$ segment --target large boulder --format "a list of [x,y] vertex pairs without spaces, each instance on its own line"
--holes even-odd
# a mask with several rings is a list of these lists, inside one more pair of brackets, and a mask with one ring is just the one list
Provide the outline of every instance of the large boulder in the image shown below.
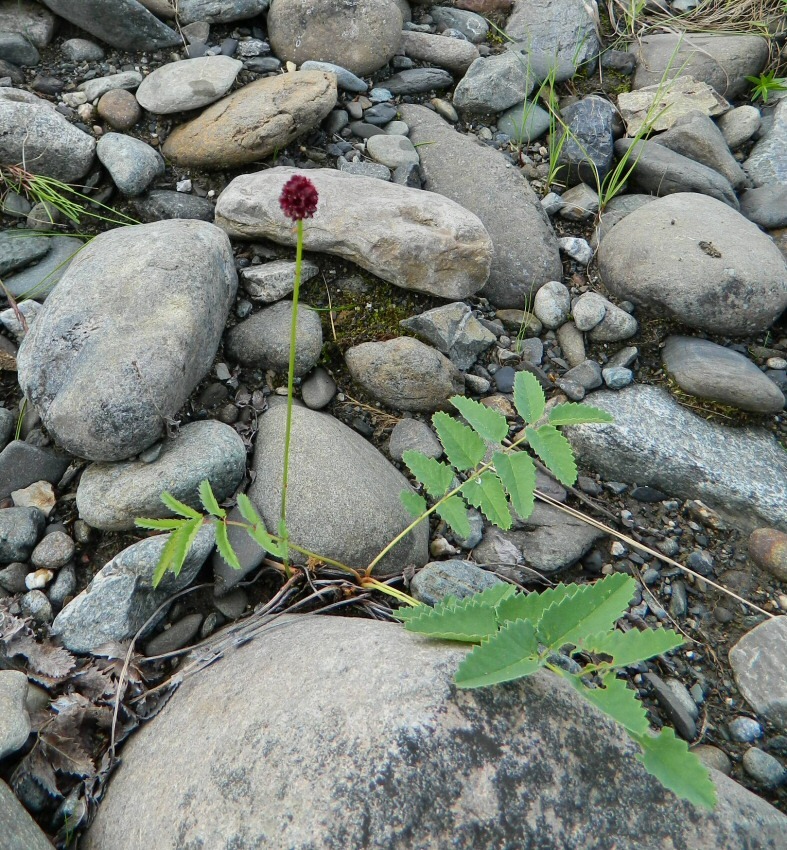
[[178,166],[197,168],[227,168],[261,160],[318,126],[336,104],[337,88],[335,76],[319,71],[299,71],[277,76],[259,79],[214,103],[196,118],[177,127],[168,137],[162,149],[164,156]]
[[308,60],[322,61],[337,64],[357,75],[368,75],[381,68],[395,55],[401,40],[403,17],[398,4],[392,0],[353,0],[352,4],[341,0],[273,0],[267,18],[268,33],[275,54],[282,59],[299,65]]
[[174,416],[212,364],[237,287],[232,251],[227,235],[210,223],[186,220],[173,220],[116,229],[98,236],[78,254],[42,308],[18,352],[19,384],[54,438],[72,453],[94,460],[123,460],[141,451],[161,437],[168,418]]
[[0,165],[23,165],[31,173],[48,176],[66,182],[75,182],[86,175],[94,162],[96,143],[93,137],[82,131],[69,122],[55,109],[53,104],[26,91],[13,88],[2,88],[0,92]]
[[628,299],[662,316],[669,316],[688,326],[719,334],[742,335],[767,329],[787,306],[787,263],[771,239],[754,224],[722,202],[700,194],[678,193],[656,200],[630,213],[611,230],[600,243],[598,258],[601,277],[607,289],[621,299]]
[[181,36],[157,18],[137,0],[60,0],[42,0],[44,5],[61,17],[114,47],[129,51],[155,50],[182,44]]
[[492,243],[481,221],[458,204],[439,195],[366,177],[356,176],[330,169],[313,169],[303,172],[287,167],[277,167],[235,178],[218,198],[215,221],[232,237],[252,240],[264,238],[289,246],[296,245],[296,230],[281,210],[278,202],[284,182],[297,173],[306,176],[317,188],[319,199],[316,215],[304,224],[304,250],[332,254],[348,259],[375,275],[398,286],[458,301],[479,291],[487,280],[492,256]]
[[[293,410],[287,509],[287,525],[292,542],[357,569],[364,569],[380,551],[412,522],[412,517],[404,508],[399,498],[402,491],[410,489],[407,481],[374,446],[332,416],[296,406]],[[256,476],[248,494],[270,530],[275,531],[279,524],[286,415],[286,406],[278,403],[260,418],[252,469]],[[392,549],[374,570],[374,575],[383,576],[399,573],[407,565],[423,566],[428,558],[428,522],[423,522]],[[302,557],[292,550],[293,560],[302,561]]]
[[787,817],[719,772],[713,772],[720,802],[712,813],[677,799],[645,771],[624,731],[584,700],[569,683],[545,673],[505,686],[458,691],[451,680],[466,650],[408,633],[396,625],[342,617],[290,615],[257,629],[256,636],[184,681],[160,714],[138,731],[125,746],[122,761],[83,843],[84,850],[137,850],[142,847],[327,848],[379,847],[388,850],[484,850],[502,847],[547,850],[662,850],[668,847],[703,850],[776,850],[783,845]]
[[653,386],[635,385],[619,391],[600,391],[593,394],[593,405],[607,411],[614,419],[613,424],[576,426],[564,429],[580,463],[609,479],[653,487],[675,497],[700,500],[716,510],[732,524],[747,531],[766,525],[787,531],[787,502],[784,497],[784,483],[787,479],[787,454],[766,430],[755,428],[729,428],[709,422],[682,407],[667,391]]
[[438,115],[422,106],[405,104],[400,107],[402,118],[410,128],[410,140],[417,145],[426,182],[425,188],[449,198],[480,218],[492,241],[494,251],[488,280],[481,293],[499,308],[522,308],[527,300],[547,281],[562,278],[562,267],[556,236],[539,200],[527,182],[497,150],[474,143],[469,136],[458,133]]

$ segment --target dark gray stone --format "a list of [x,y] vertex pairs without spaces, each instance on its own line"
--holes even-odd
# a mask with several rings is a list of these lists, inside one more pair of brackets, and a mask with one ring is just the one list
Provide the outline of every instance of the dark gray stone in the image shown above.
[[205,21],[209,23],[224,23],[252,18],[266,11],[270,4],[270,0],[178,0],[177,7],[178,20],[182,24],[188,24],[199,21]]
[[787,782],[787,769],[773,756],[756,747],[752,747],[745,752],[742,759],[742,765],[746,773],[758,783],[766,788],[775,788]]
[[467,369],[474,363],[478,356],[496,341],[496,337],[477,320],[468,305],[463,302],[454,302],[427,311],[400,322],[400,326],[412,331],[431,344],[448,357],[461,370]]
[[786,399],[777,386],[750,360],[741,354],[707,340],[685,337],[669,336],[662,350],[662,357],[665,368],[683,390],[693,395],[758,413],[777,413],[783,409]]
[[0,276],[5,284],[10,272],[23,268],[33,262],[41,259],[49,250],[52,243],[47,237],[33,235],[29,231],[18,229],[14,230],[7,230],[0,232]]
[[634,166],[631,175],[632,183],[644,190],[660,197],[677,193],[697,192],[715,198],[737,210],[739,205],[733,188],[727,179],[716,171],[704,165],[654,142],[645,140],[619,139],[614,146],[615,154],[620,158],[633,148],[627,161]]
[[[695,850],[775,850],[782,845],[787,817],[722,774],[713,773],[720,799],[715,811],[701,810],[667,792],[634,756],[638,751],[615,724],[584,700],[569,683],[545,672],[505,686],[458,691],[452,678],[467,650],[411,634],[396,625],[351,618],[296,615],[279,618],[258,638],[236,648],[222,660],[185,679],[162,712],[136,732],[125,745],[122,769],[117,772],[83,844],[84,850],[122,850],[203,843],[205,847],[256,850],[273,835],[278,846],[340,848],[375,846],[396,849],[464,850],[499,847],[563,850],[660,850],[670,845]],[[386,788],[367,795],[362,812],[357,809],[357,790],[371,781]],[[267,751],[268,758],[248,759],[249,749]],[[192,742],[199,741],[202,758],[194,760]],[[323,722],[329,706],[331,723]]]
[[414,576],[410,583],[410,594],[419,601],[427,605],[435,605],[448,596],[462,599],[501,583],[501,579],[471,562],[457,559],[430,562]]
[[66,565],[72,558],[75,550],[74,540],[64,531],[57,530],[45,535],[32,552],[30,560],[33,566],[38,569],[56,570]]
[[325,369],[318,367],[303,382],[301,388],[301,397],[305,405],[311,409],[316,410],[322,409],[334,398],[337,389],[335,381]]
[[0,510],[0,563],[22,562],[27,560],[43,532],[46,522],[44,515],[41,511],[33,507],[12,507]]
[[81,0],[77,4],[71,0],[43,0],[44,4],[56,14],[112,46],[130,51],[143,50],[153,50],[180,45],[181,40],[177,33],[160,21],[136,0]]
[[162,632],[147,642],[145,649],[145,655],[149,657],[161,655],[178,650],[189,644],[199,631],[203,618],[201,613],[192,613],[182,618],[168,629]]
[[415,94],[448,88],[452,86],[454,81],[452,75],[445,70],[434,68],[414,68],[401,71],[380,82],[380,86],[385,88],[395,95]]
[[[497,307],[521,308],[526,299],[547,281],[562,278],[562,265],[554,231],[537,197],[527,182],[498,151],[474,143],[470,137],[457,133],[452,126],[424,107],[404,104],[400,109],[403,119],[411,127],[410,139],[418,148],[426,189],[444,195],[474,213],[483,223],[493,242],[494,252],[489,278],[481,293]],[[510,226],[515,219],[517,227]]]
[[16,417],[12,411],[0,406],[0,449],[5,448],[10,439],[11,435],[13,434],[16,422]]
[[644,676],[652,688],[658,702],[664,710],[680,736],[690,743],[696,738],[696,723],[680,700],[676,698],[674,691],[659,676],[649,671]]
[[212,222],[214,217],[214,204],[208,199],[171,190],[161,189],[154,189],[144,195],[134,198],[132,202],[136,213],[144,222],[152,222],[167,219],[194,219],[208,222]]
[[453,100],[454,106],[463,113],[478,114],[500,112],[524,100],[538,83],[536,72],[529,67],[528,55],[511,49],[501,54],[475,59],[455,89]]
[[428,11],[439,30],[444,29],[454,29],[459,31],[472,43],[479,44],[485,42],[489,28],[487,22],[482,16],[474,12],[443,6],[434,6]]
[[[557,144],[560,148],[559,164],[562,168],[561,173],[571,185],[582,182],[594,187],[600,186],[611,169],[613,158],[614,139],[613,134],[613,124],[617,117],[617,112],[613,104],[605,97],[590,95],[564,108],[560,114],[567,127],[560,135]],[[561,139],[567,134],[567,139]]]
[[575,426],[563,429],[580,461],[607,479],[647,485],[661,490],[673,497],[700,500],[718,512],[733,525],[747,531],[766,524],[787,531],[787,504],[784,499],[784,482],[787,478],[787,455],[768,432],[754,428],[729,428],[711,423],[686,410],[664,390],[653,386],[634,385],[619,391],[599,390],[593,394],[593,405],[609,412],[615,420],[612,424]]
[[[264,308],[234,327],[227,336],[226,353],[232,360],[262,369],[271,369],[279,373],[287,373],[290,353],[290,339],[293,305],[293,301],[285,300]],[[299,377],[310,371],[316,364],[320,356],[323,342],[321,321],[318,313],[302,303],[298,310],[296,334],[295,373]]]
[[42,300],[48,296],[66,272],[72,260],[85,245],[82,240],[66,236],[55,236],[53,237],[36,237],[30,241],[38,241],[38,238],[45,238],[50,246],[45,256],[35,265],[24,269],[4,279],[5,286],[14,297],[32,297]]
[[[98,572],[86,589],[64,607],[54,620],[52,630],[72,652],[86,653],[109,641],[123,641],[134,637],[161,604],[193,581],[214,545],[214,532],[212,526],[202,526],[177,577],[171,572],[166,573],[155,590],[152,585],[153,575],[170,534],[158,535],[134,544],[121,551]],[[156,625],[155,619],[148,629]]]
[[15,490],[22,489],[38,481],[46,481],[55,484],[60,480],[69,465],[71,458],[33,445],[23,441],[16,440],[9,443],[0,454],[0,499],[6,498]]
[[100,235],[81,251],[50,297],[22,343],[18,356],[19,382],[51,434],[70,452],[95,460],[121,460],[140,452],[159,439],[164,429],[164,418],[175,414],[211,366],[238,284],[229,239],[221,230],[206,222],[174,220],[112,230]]
[[[325,555],[355,568],[365,568],[376,554],[413,520],[399,499],[400,491],[410,488],[407,481],[369,442],[333,417],[301,407],[294,407],[293,413],[287,511],[287,523],[292,541],[316,553]],[[286,404],[272,406],[261,418],[252,467],[257,476],[247,493],[270,530],[279,525]],[[422,523],[390,552],[374,570],[374,575],[383,576],[399,573],[407,564],[422,565],[427,561],[428,526]],[[302,556],[292,551],[293,560],[302,561]]]
[[[253,540],[243,528],[229,524],[227,531],[229,542],[236,554],[241,566],[238,570],[228,565],[216,549],[211,557],[211,567],[213,571],[215,583],[214,591],[216,595],[221,595],[227,592],[259,566],[267,555],[265,551]],[[234,507],[228,514],[228,521],[246,523],[238,508]]]
[[3,825],[4,835],[4,850],[52,850],[52,844],[11,790],[4,781],[0,780],[0,821]]
[[35,46],[21,33],[11,32],[0,32],[0,59],[18,66],[34,66],[40,63],[40,55]]

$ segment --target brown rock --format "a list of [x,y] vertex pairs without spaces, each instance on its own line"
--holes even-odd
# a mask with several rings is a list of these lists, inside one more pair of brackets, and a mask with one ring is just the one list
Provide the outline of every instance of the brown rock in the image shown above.
[[774,528],[759,528],[752,532],[748,542],[749,554],[756,564],[769,572],[781,581],[787,582],[787,534]]
[[138,122],[142,113],[141,109],[134,95],[129,91],[122,89],[115,89],[104,94],[98,102],[97,109],[99,116],[107,122],[112,128],[122,131],[128,130]]
[[212,105],[195,119],[177,128],[167,139],[162,151],[165,157],[178,166],[208,168],[223,168],[261,160],[317,126],[337,103],[336,76],[318,71],[300,71],[255,81]]

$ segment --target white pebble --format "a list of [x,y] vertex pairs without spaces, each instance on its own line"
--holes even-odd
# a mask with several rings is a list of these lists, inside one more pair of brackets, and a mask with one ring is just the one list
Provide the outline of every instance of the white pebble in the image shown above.
[[39,569],[34,572],[27,574],[25,578],[25,584],[28,590],[40,589],[46,587],[48,583],[52,580],[54,576],[53,572],[47,569]]

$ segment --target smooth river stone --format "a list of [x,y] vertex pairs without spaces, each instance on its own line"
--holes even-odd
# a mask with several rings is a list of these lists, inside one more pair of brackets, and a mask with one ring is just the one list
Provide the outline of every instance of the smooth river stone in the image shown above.
[[136,93],[137,100],[143,108],[155,114],[166,114],[203,107],[223,97],[231,87],[243,65],[241,61],[221,55],[201,57],[169,63],[155,70],[143,80]]

